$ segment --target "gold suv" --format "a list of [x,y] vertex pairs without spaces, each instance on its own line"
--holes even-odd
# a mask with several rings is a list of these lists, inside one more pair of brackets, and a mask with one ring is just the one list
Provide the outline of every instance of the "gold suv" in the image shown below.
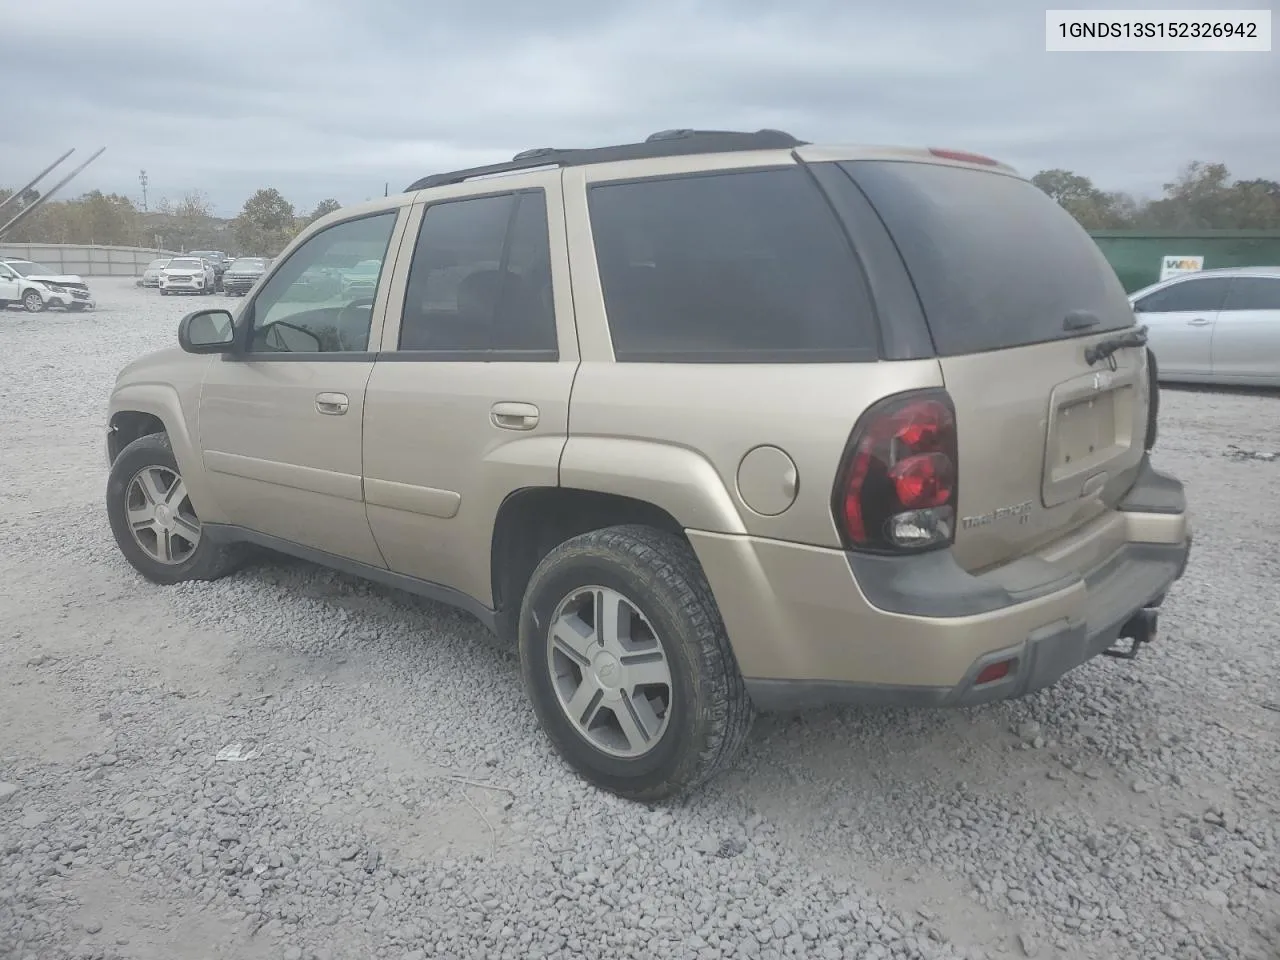
[[124,368],[110,398],[108,515],[121,552],[147,579],[166,584],[227,574],[249,546],[267,547],[464,608],[518,647],[528,696],[555,749],[590,782],[630,798],[657,800],[693,787],[733,760],[755,713],[834,703],[966,706],[1035,692],[1101,652],[1130,656],[1155,636],[1156,609],[1188,560],[1190,531],[1182,485],[1148,463],[1157,428],[1154,364],[1120,283],[1089,236],[1045,194],[996,160],[956,151],[810,145],[782,132],[675,131],[603,149],[525,151],[510,162],[425,177],[400,194],[331,213],[306,229],[259,279],[238,311],[199,309],[181,320],[178,345]]

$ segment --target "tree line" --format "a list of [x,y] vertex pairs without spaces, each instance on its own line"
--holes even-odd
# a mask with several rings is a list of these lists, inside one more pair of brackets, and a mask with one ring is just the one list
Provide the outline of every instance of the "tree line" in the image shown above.
[[[17,225],[0,242],[90,244],[153,247],[173,250],[218,249],[240,255],[276,256],[298,232],[317,219],[341,207],[336,199],[325,199],[309,211],[299,212],[276,188],[262,188],[250,196],[237,216],[230,219],[216,217],[207,196],[199,191],[190,191],[174,202],[164,197],[153,210],[143,212],[126,196],[94,190],[72,199],[50,200]],[[0,212],[0,224],[7,221],[40,198],[38,192],[31,190]],[[0,188],[0,201],[9,198],[14,191]]]
[[1280,229],[1280,182],[1265,179],[1233,180],[1226,164],[1197,162],[1187,164],[1174,181],[1163,184],[1163,196],[1153,200],[1141,200],[1122,192],[1107,192],[1097,188],[1089,178],[1061,169],[1046,170],[1034,175],[1032,181],[1073,215],[1088,230],[1155,230],[1188,231],[1210,229]]
[[[309,212],[299,212],[276,188],[262,188],[247,199],[238,215],[230,220],[214,217],[207,196],[195,190],[174,201],[162,199],[154,211],[141,212],[129,197],[93,190],[73,200],[49,201],[2,239],[11,242],[132,245],[180,250],[220,249],[240,255],[275,256],[306,225],[341,206],[335,199],[325,199]],[[1234,180],[1225,164],[1195,161],[1186,165],[1174,181],[1163,184],[1161,197],[1147,201],[1125,193],[1100,190],[1089,178],[1064,169],[1041,170],[1031,181],[1073,215],[1087,230],[1125,230],[1280,229],[1280,182],[1264,179]],[[33,189],[0,213],[3,222],[40,197]],[[13,191],[0,189],[0,201]]]

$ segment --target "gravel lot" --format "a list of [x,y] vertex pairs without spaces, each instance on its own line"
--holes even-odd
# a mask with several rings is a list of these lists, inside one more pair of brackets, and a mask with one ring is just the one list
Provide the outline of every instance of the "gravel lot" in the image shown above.
[[[1280,458],[1280,396],[1166,391],[1158,463],[1188,482],[1198,528],[1190,571],[1166,603],[1162,639],[1135,662],[1091,662],[1051,690],[1019,703],[954,712],[842,711],[759,721],[739,766],[683,805],[651,810],[592,791],[564,770],[536,727],[513,660],[462,614],[293,561],[267,557],[223,582],[164,589],[144,583],[118,555],[103,512],[105,400],[119,366],[144,351],[172,343],[182,311],[219,300],[172,301],[119,280],[93,281],[102,306],[92,315],[0,313],[0,958],[214,958],[634,957],[1191,958],[1270,960],[1280,956],[1280,603]],[[252,754],[241,762],[214,759],[233,743]]]

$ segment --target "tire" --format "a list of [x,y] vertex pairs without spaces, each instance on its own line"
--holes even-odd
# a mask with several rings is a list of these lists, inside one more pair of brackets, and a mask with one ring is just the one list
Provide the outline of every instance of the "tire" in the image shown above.
[[160,292],[159,290],[161,296],[169,296],[169,291],[165,289],[160,289]]
[[208,537],[196,534],[194,545],[182,536],[185,531],[199,528],[199,524],[183,491],[157,484],[160,493],[175,492],[177,498],[163,518],[173,527],[172,535],[165,538],[171,547],[169,563],[157,559],[150,547],[144,548],[143,542],[150,544],[160,541],[155,530],[147,530],[137,537],[131,529],[131,501],[140,508],[134,513],[146,511],[146,498],[139,497],[145,484],[138,479],[145,473],[154,479],[172,475],[180,485],[181,477],[167,434],[160,433],[144,436],[128,444],[119,454],[111,467],[107,484],[106,503],[109,522],[118,547],[125,558],[142,576],[155,583],[167,585],[194,580],[214,580],[232,572],[244,558],[242,545],[216,543]]
[[[630,525],[593,531],[560,544],[536,567],[524,596],[519,620],[519,650],[525,686],[541,725],[561,757],[587,782],[628,799],[653,802],[674,798],[701,785],[736,758],[750,728],[754,713],[711,590],[689,545],[677,536],[650,527]],[[584,613],[597,589],[602,596],[620,596],[631,608],[629,637],[640,637],[629,655],[662,672],[655,662],[655,648],[664,654],[667,673],[665,708],[662,712],[661,684],[646,688],[638,697],[628,678],[637,667],[605,653],[613,644],[598,645],[575,637],[596,660],[588,683],[581,650],[572,659],[563,645],[551,641],[552,628],[558,623],[577,624],[591,631],[584,618],[557,620],[558,612],[574,610],[582,597]],[[595,712],[590,732],[571,719],[566,705],[580,682],[595,691],[582,715]],[[638,753],[632,745],[643,737],[627,737],[609,701],[631,715],[633,732],[649,727],[653,741]],[[624,698],[595,685],[597,677],[606,686],[613,677],[632,695]]]
[[39,313],[47,308],[39,292],[34,290],[30,290],[22,297],[22,304],[25,310],[29,313]]

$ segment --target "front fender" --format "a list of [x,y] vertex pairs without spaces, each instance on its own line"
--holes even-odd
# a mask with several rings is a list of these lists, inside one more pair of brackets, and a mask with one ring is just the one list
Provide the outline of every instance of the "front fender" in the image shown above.
[[108,422],[115,425],[118,415],[128,413],[143,413],[152,415],[163,423],[194,509],[203,522],[227,522],[227,517],[218,504],[210,488],[198,439],[197,415],[200,384],[193,384],[185,398],[173,385],[156,382],[134,382],[118,386],[111,395],[108,406]]
[[726,534],[746,534],[746,529],[731,495],[715,468],[708,460],[688,448],[648,441],[608,437],[571,437],[566,443],[561,461],[560,480],[562,486],[623,496],[652,504],[666,511],[684,528]]

